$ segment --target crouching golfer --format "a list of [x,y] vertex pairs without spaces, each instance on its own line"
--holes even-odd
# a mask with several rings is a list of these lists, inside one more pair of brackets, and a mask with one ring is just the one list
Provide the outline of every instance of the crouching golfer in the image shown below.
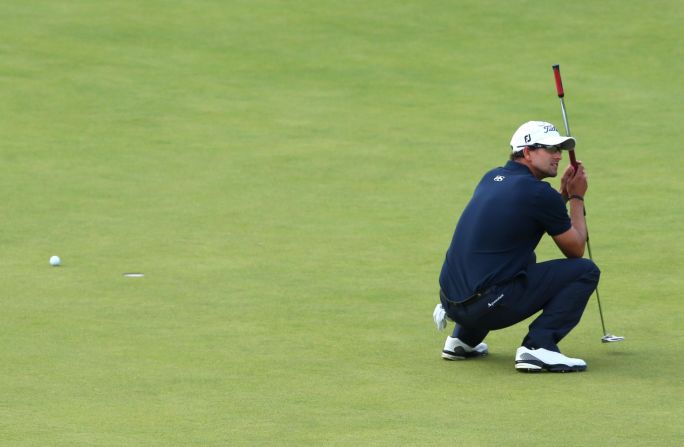
[[[583,210],[584,196],[588,188],[587,178],[583,167],[580,163],[576,171],[569,165],[561,179],[560,193],[541,179],[556,176],[562,156],[561,151],[575,148],[574,138],[561,136],[551,123],[531,120],[519,127],[512,137],[510,161],[503,167],[495,168],[484,175],[458,222],[439,277],[441,304],[436,307],[433,317],[439,329],[446,325],[446,316],[456,323],[453,333],[447,339],[442,352],[443,359],[454,360],[485,356],[489,350],[483,342],[489,331],[508,327],[542,311],[532,323],[515,356],[515,369],[525,372],[548,371],[561,372],[586,370],[586,362],[560,354],[558,344],[579,322],[588,300],[598,283],[600,271],[592,261],[583,258],[587,234]],[[537,263],[534,251],[545,232],[551,236],[566,258]]]

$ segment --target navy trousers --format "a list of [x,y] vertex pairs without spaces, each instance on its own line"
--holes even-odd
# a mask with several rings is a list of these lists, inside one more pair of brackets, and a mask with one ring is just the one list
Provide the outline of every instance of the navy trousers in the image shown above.
[[540,315],[529,324],[529,330],[521,345],[531,349],[543,348],[559,352],[557,345],[579,322],[589,299],[598,284],[601,270],[590,260],[583,258],[569,258],[531,264],[525,274],[501,286],[495,286],[485,291],[481,297],[463,304],[456,304],[441,294],[442,304],[447,314],[456,324],[452,336],[473,347],[483,341],[489,331],[511,326],[541,311]]

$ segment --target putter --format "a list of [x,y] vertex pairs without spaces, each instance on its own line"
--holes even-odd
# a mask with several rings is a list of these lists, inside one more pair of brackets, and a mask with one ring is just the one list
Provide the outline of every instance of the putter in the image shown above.
[[[561,79],[560,68],[558,64],[552,66],[555,79],[557,93],[560,100],[563,121],[566,132],[566,136],[570,137],[571,136],[564,99],[564,92]],[[618,336],[607,333],[605,326],[598,286],[595,290],[603,333],[604,334],[601,340],[602,343],[606,343],[623,341],[625,338],[622,336]],[[577,165],[574,148],[568,151],[571,165],[576,169]],[[588,229],[586,241],[589,257],[593,261],[592,251],[591,250]],[[584,214],[586,217],[586,208],[584,208]]]

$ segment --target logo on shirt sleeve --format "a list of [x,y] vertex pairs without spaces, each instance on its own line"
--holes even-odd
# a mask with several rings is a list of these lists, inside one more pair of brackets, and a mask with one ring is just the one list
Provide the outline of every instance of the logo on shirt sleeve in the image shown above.
[[502,182],[505,178],[505,176],[499,175],[497,175],[493,180],[497,182]]

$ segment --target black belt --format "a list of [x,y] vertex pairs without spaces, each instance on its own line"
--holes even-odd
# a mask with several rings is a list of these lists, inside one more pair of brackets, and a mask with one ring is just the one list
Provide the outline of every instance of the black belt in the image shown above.
[[482,296],[487,295],[494,289],[498,287],[501,287],[519,278],[520,274],[512,278],[508,279],[496,284],[492,285],[481,291],[477,291],[472,295],[461,301],[454,301],[449,299],[440,287],[440,297],[447,301],[451,305],[458,306],[456,307],[462,306],[473,303],[478,301]]
[[446,301],[451,305],[458,307],[464,306],[467,304],[473,303],[477,301],[484,295],[491,291],[492,287],[493,288],[497,286],[491,286],[483,291],[474,293],[474,294],[461,301],[455,301],[451,300],[445,295],[444,291],[440,289],[440,297]]

